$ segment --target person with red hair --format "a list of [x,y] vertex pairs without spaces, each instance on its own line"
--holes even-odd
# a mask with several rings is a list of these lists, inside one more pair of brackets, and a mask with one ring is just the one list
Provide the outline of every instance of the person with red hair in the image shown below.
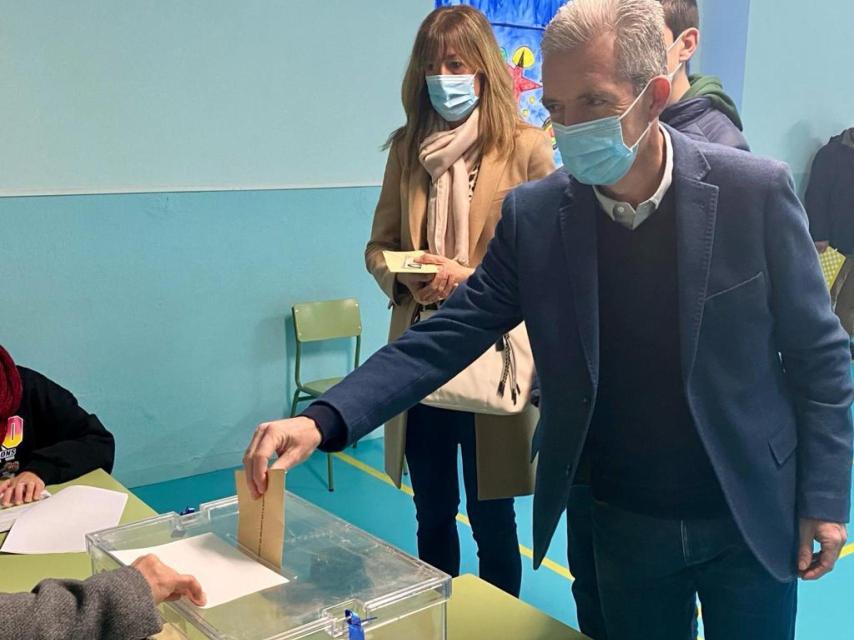
[[96,416],[85,411],[70,392],[36,371],[17,366],[9,353],[0,345],[0,460],[0,507],[23,504],[38,500],[46,485],[67,482],[100,467],[110,473],[113,466],[115,445],[113,437]]

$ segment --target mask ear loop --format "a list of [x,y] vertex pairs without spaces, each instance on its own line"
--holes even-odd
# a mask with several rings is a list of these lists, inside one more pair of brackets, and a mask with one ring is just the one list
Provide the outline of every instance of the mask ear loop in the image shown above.
[[[619,118],[620,123],[622,124],[622,120],[631,112],[645,94],[655,79],[661,77],[666,77],[672,82],[668,75],[660,75],[652,78],[646,85],[632,103],[623,113]],[[640,136],[635,144],[630,147],[625,144],[625,140],[623,140],[623,144],[629,149],[633,151],[639,146],[650,130],[654,120],[653,118],[648,124],[645,130]],[[622,125],[621,127],[621,138],[622,136]]]

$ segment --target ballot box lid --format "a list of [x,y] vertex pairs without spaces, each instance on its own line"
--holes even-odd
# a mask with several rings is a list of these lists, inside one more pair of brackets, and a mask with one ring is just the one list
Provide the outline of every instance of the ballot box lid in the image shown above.
[[[363,624],[361,632],[367,638],[403,637],[428,640],[445,638],[445,611],[451,588],[451,577],[294,495],[287,492],[282,567],[267,565],[289,581],[210,608],[199,608],[185,600],[163,604],[160,609],[165,620],[187,639],[275,640],[341,638],[359,638],[352,615],[348,618],[346,612],[353,612]],[[238,500],[233,497],[201,505],[197,512],[185,515],[171,513],[87,535],[87,544],[95,573],[127,564],[121,552],[156,547],[199,536],[213,536],[262,564],[237,542]]]

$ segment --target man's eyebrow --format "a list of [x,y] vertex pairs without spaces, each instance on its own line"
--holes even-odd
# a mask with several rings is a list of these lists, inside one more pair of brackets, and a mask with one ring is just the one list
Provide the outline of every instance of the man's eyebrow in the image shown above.
[[592,90],[581,94],[575,99],[578,101],[583,100],[587,101],[592,99],[597,100],[604,100],[608,101],[613,99],[613,95],[607,92]]

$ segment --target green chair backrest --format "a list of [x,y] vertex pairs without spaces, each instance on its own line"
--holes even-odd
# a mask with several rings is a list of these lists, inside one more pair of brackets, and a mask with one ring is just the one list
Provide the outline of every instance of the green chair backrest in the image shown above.
[[305,343],[344,338],[361,337],[362,329],[358,300],[352,298],[347,299],[297,304],[292,308],[296,340],[300,343]]

